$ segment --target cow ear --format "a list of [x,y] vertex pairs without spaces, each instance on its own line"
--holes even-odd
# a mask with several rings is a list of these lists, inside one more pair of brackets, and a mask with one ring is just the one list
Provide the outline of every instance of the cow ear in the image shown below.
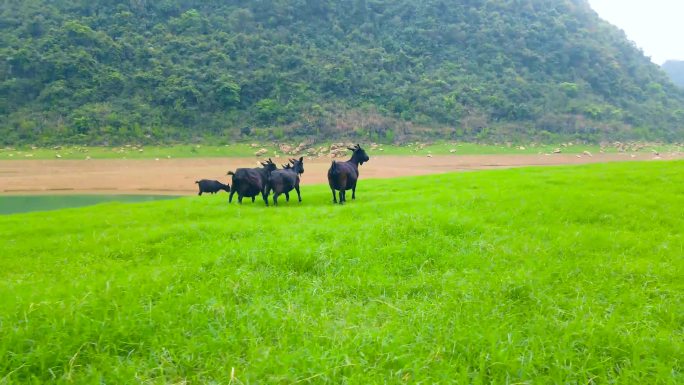
[[299,162],[303,162],[303,156],[299,158]]

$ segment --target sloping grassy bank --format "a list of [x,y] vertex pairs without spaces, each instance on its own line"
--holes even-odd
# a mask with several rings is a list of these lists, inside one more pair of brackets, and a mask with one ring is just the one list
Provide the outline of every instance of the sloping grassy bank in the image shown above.
[[682,383],[684,304],[684,161],[504,170],[384,180],[361,180],[356,202],[336,207],[326,186],[304,187],[302,202],[267,208],[261,203],[228,206],[227,194],[139,204],[105,204],[86,208],[0,217],[0,382],[7,383],[263,383],[650,383]]
[[[257,148],[245,143],[234,143],[229,145],[183,145],[157,146],[133,146],[129,145],[113,147],[93,146],[59,146],[52,148],[23,147],[19,148],[10,147],[0,148],[0,160],[22,160],[69,159],[77,160],[92,159],[142,159],[240,157],[252,157],[261,149],[268,150],[260,157],[266,157],[286,154],[272,143],[258,143]],[[557,148],[568,154],[581,154],[586,151],[595,154],[603,149],[598,145],[575,144],[568,146],[557,144],[541,144],[522,146],[518,145],[512,146],[479,144],[463,142],[457,143],[438,142],[436,143],[419,145],[415,144],[397,145],[380,144],[376,149],[362,143],[363,147],[372,155],[467,155],[526,155],[551,153]],[[635,153],[657,151],[661,153],[673,152],[678,153],[684,150],[680,144],[645,143],[626,147],[625,151]],[[610,153],[618,152],[616,147],[605,147],[604,151]],[[330,143],[318,143],[312,147],[330,146]],[[293,143],[292,148],[297,146]]]

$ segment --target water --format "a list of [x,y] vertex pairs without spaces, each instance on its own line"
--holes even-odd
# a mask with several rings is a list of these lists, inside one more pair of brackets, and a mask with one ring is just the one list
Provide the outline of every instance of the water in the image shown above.
[[120,202],[124,203],[143,202],[178,198],[175,196],[145,195],[40,195],[18,196],[0,196],[0,215],[38,211],[44,211],[87,206],[108,202]]

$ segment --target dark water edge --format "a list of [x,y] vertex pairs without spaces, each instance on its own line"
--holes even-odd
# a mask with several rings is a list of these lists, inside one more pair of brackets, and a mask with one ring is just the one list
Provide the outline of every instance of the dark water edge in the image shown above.
[[147,202],[161,200],[175,199],[179,196],[157,195],[25,195],[23,196],[0,196],[0,215],[12,214],[39,211],[46,211],[87,206],[108,202],[132,203],[141,202]]

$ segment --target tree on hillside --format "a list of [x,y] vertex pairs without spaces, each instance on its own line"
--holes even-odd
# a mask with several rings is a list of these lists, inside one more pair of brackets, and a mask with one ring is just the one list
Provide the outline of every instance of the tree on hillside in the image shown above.
[[113,143],[134,140],[188,140],[220,133],[236,140],[248,133],[266,138],[287,135],[332,137],[373,135],[382,140],[387,130],[362,126],[374,122],[374,127],[393,127],[393,141],[414,137],[490,140],[518,138],[548,139],[570,137],[591,140],[634,138],[682,139],[684,94],[618,30],[600,19],[584,0],[429,1],[425,0],[266,0],[251,2],[233,0],[93,1],[55,0],[6,1],[0,13],[0,67],[0,142],[8,144],[72,142]]

